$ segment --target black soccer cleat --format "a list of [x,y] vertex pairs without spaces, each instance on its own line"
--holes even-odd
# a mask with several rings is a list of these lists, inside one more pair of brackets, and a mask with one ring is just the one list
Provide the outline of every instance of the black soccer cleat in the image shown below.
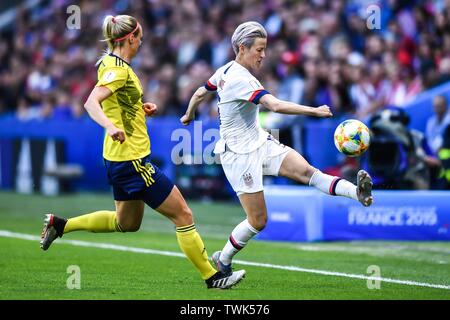
[[46,214],[44,221],[44,227],[41,236],[40,246],[44,251],[48,249],[53,241],[58,237],[62,237],[65,224],[66,224],[67,220],[63,218],[60,218],[52,214]]
[[237,271],[231,273],[233,274],[227,276],[219,271],[211,277],[205,281],[208,289],[213,288],[224,289],[228,289],[234,286],[240,282],[245,276],[245,270],[241,270]]

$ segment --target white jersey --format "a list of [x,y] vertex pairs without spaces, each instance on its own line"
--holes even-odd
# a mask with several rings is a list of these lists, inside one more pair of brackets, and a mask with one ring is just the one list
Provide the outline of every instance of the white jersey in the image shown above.
[[258,109],[259,100],[262,96],[268,93],[256,78],[245,68],[235,61],[231,61],[218,69],[212,77],[205,83],[205,88],[210,91],[217,91],[218,97],[218,107],[220,123],[220,135],[221,139],[216,143],[214,153],[219,154],[223,152],[227,148],[236,153],[242,154],[251,152],[259,148],[268,139],[268,133],[261,128],[259,122],[259,107]]

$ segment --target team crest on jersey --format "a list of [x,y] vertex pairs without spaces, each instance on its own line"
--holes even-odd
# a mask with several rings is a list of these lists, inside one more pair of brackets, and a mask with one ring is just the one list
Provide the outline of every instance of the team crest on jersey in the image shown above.
[[222,78],[219,82],[218,87],[221,89],[223,89],[225,82]]
[[103,81],[106,83],[112,82],[115,78],[116,77],[116,73],[112,71],[108,71],[103,77]]
[[251,174],[250,173],[247,173],[243,174],[243,176],[244,184],[248,187],[252,187],[253,185],[253,179]]

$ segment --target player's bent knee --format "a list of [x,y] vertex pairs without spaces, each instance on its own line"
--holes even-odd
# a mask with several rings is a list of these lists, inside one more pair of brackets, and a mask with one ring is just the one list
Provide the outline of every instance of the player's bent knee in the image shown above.
[[119,220],[118,225],[119,227],[121,232],[135,232],[139,230],[140,228],[141,223],[139,222],[129,222],[125,221],[121,222]]

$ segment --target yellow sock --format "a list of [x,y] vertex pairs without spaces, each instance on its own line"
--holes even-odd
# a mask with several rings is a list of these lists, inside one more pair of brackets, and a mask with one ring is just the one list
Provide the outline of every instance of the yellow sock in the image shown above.
[[203,242],[195,227],[195,223],[191,225],[181,227],[177,227],[176,230],[177,239],[180,247],[189,260],[193,263],[196,269],[200,272],[203,279],[205,280],[209,278],[217,272],[212,266],[208,260],[208,256]]
[[117,222],[117,215],[115,211],[97,211],[92,213],[91,213],[68,219],[64,229],[64,233],[82,230],[94,232],[112,232],[117,231],[122,232]]

